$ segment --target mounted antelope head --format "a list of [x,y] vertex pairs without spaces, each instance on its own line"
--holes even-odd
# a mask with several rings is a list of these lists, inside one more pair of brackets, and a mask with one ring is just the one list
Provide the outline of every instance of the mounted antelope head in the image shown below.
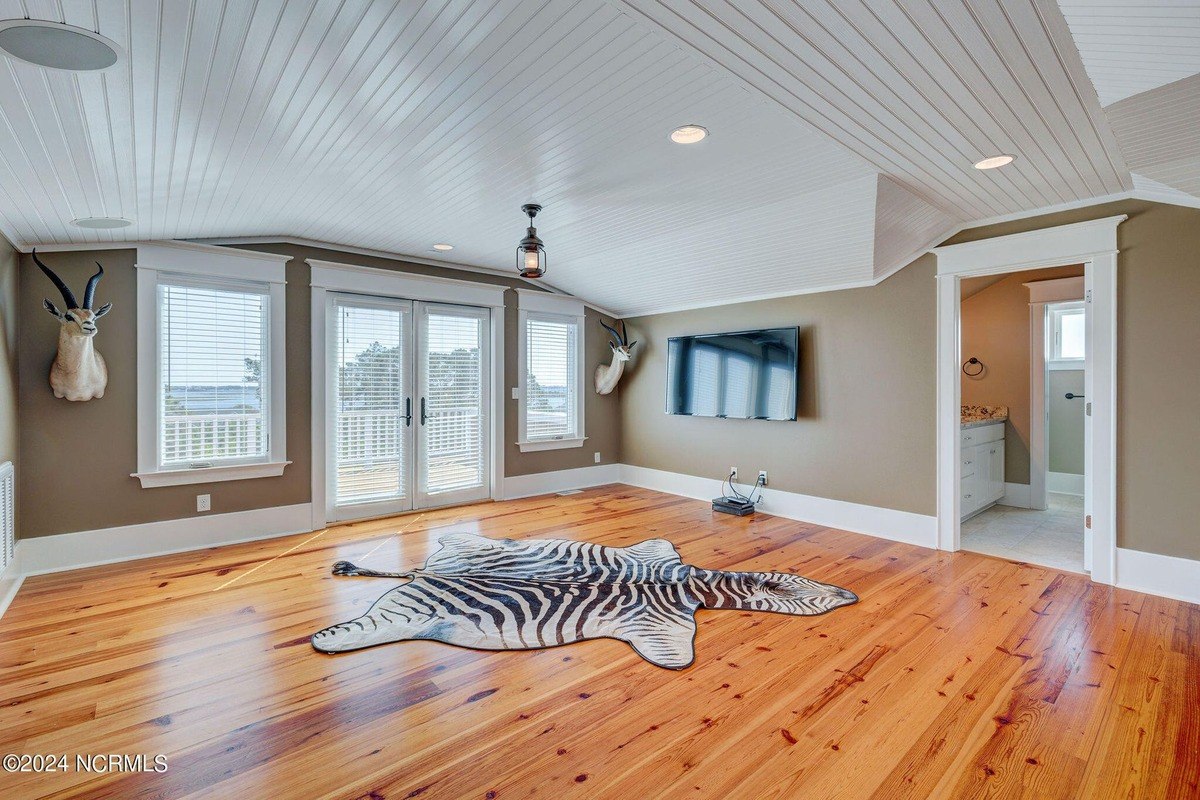
[[610,333],[613,338],[609,343],[612,354],[611,364],[598,366],[595,372],[595,387],[598,394],[605,395],[611,393],[616,386],[622,374],[626,362],[630,361],[632,348],[636,345],[636,341],[627,343],[627,334],[624,322],[620,322],[621,328],[620,332],[606,324],[601,320],[600,324]]
[[43,300],[45,309],[60,321],[60,330],[57,354],[50,371],[50,383],[55,397],[75,401],[85,401],[104,396],[108,375],[105,360],[95,349],[92,341],[97,331],[96,320],[108,313],[113,304],[109,303],[96,310],[92,308],[97,285],[104,272],[103,267],[97,262],[99,270],[87,282],[82,307],[77,301],[71,288],[38,258],[35,250],[32,255],[35,263],[57,287],[66,306],[66,311],[62,312],[48,299]]

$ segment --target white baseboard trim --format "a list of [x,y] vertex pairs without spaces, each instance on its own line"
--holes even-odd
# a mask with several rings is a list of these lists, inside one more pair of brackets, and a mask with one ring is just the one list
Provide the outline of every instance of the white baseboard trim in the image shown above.
[[1047,472],[1047,492],[1083,496],[1084,492],[1084,475],[1080,474],[1053,472]]
[[1168,556],[1117,547],[1116,556],[1116,583],[1118,587],[1188,602],[1200,605],[1200,561]]
[[[875,536],[881,538],[929,548],[937,548],[937,519],[931,516],[765,488],[762,492],[764,500],[759,507],[763,512],[787,518]],[[712,479],[629,465],[621,465],[621,478],[623,483],[708,501],[721,494],[721,481]]]
[[0,576],[0,616],[1,618],[15,596],[25,578],[20,569],[21,559],[21,542],[17,541],[15,551],[15,557]]
[[29,576],[76,569],[311,531],[311,503],[202,516],[24,539],[19,542],[21,554],[18,562],[23,576]]
[[588,467],[516,476],[505,477],[503,481],[503,499],[515,499],[573,489],[579,489],[621,482],[621,464],[602,464]]
[[1031,497],[1031,486],[1027,484],[1005,483],[1005,495],[997,503],[1005,506],[1028,509],[1032,508]]

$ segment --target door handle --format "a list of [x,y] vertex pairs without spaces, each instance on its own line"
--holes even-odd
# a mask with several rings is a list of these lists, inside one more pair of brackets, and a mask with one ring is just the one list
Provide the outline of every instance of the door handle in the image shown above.
[[422,397],[420,401],[420,410],[421,424],[425,426],[428,416],[426,412],[426,398]]
[[405,417],[405,426],[410,428],[412,420],[412,410],[411,397],[406,398],[405,406],[406,410]]

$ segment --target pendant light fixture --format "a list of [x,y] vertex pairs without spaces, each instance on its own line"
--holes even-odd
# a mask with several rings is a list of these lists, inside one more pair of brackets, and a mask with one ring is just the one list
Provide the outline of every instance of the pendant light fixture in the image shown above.
[[526,204],[521,207],[523,213],[528,215],[530,223],[526,235],[520,242],[517,248],[517,268],[521,277],[535,279],[540,278],[547,272],[547,258],[544,244],[537,234],[533,222],[535,216],[542,210],[542,206],[535,204]]

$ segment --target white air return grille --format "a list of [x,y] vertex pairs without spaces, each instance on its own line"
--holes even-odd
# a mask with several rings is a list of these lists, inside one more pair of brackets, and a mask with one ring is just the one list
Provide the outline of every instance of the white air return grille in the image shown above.
[[14,561],[15,551],[14,488],[14,468],[12,462],[4,462],[0,467],[0,574]]

